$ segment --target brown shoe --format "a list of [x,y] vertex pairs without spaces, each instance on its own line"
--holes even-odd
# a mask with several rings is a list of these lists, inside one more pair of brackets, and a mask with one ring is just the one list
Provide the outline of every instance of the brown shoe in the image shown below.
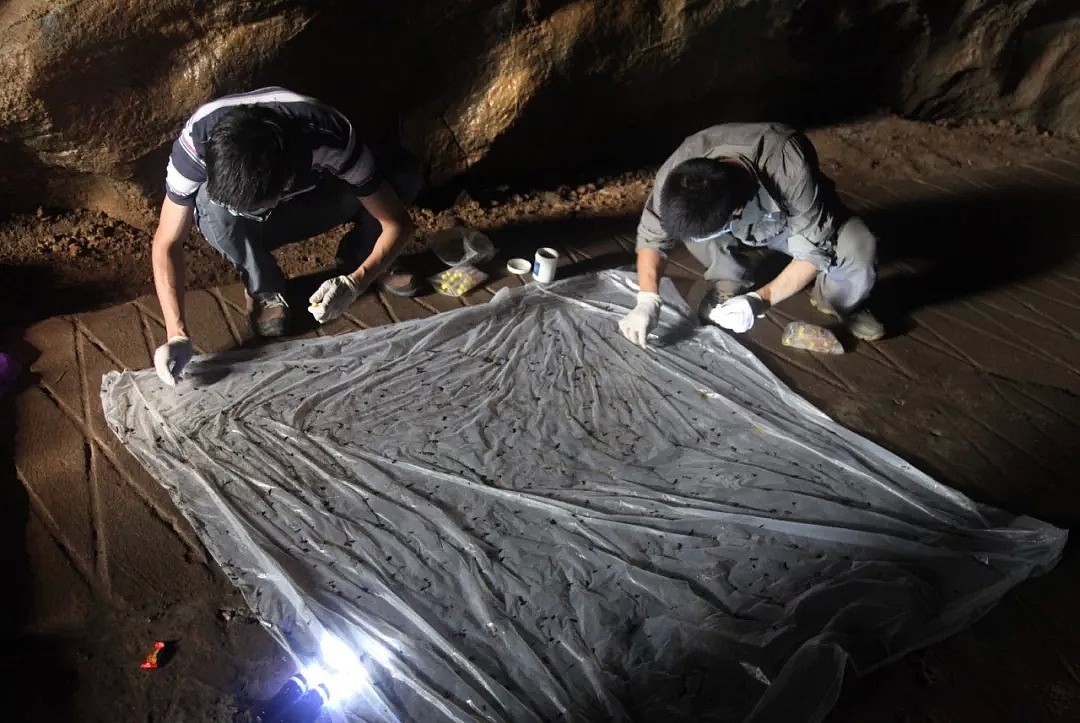
[[250,321],[253,332],[259,336],[269,338],[285,336],[288,313],[288,306],[282,295],[278,293],[258,293],[253,295],[248,295],[250,306]]
[[811,305],[820,312],[826,315],[842,321],[847,326],[848,330],[855,338],[865,341],[877,341],[885,337],[886,331],[882,323],[866,308],[857,309],[846,314],[841,314],[826,301],[820,297],[815,288],[811,293],[810,298]]

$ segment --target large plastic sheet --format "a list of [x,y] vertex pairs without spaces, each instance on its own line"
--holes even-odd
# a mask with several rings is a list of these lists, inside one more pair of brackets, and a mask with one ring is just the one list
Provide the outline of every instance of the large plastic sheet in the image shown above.
[[1042,522],[977,505],[878,446],[842,428],[785,387],[758,359],[719,329],[699,326],[670,284],[657,343],[646,352],[622,339],[615,323],[634,303],[634,276],[611,272],[502,293],[490,303],[407,323],[196,360],[192,378],[172,390],[150,371],[113,373],[103,380],[103,405],[114,432],[164,486],[267,628],[301,663],[327,656],[326,640],[342,641],[360,658],[368,676],[352,675],[358,694],[341,702],[352,719],[413,721],[818,721],[834,702],[847,664],[862,672],[961,629],[982,615],[1011,587],[1057,562],[1067,533]]

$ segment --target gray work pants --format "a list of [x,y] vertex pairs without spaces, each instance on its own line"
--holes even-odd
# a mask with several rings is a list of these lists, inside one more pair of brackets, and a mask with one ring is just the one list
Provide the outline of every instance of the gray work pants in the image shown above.
[[[327,174],[312,190],[284,201],[274,208],[264,222],[234,215],[225,208],[210,201],[203,183],[196,196],[195,221],[197,228],[212,246],[228,259],[240,273],[249,294],[282,293],[285,289],[285,278],[271,252],[276,248],[310,238],[353,220],[355,226],[341,239],[337,254],[337,264],[352,271],[368,256],[381,232],[381,224],[363,208],[353,186]],[[423,184],[422,168],[418,160],[403,152],[382,166],[383,175],[406,206],[415,200]]]
[[[818,273],[815,290],[819,297],[841,313],[857,309],[868,297],[876,281],[876,237],[859,217],[851,217],[842,224],[838,232],[834,259],[830,266]],[[750,247],[738,245],[726,248],[718,241],[703,243],[687,243],[688,249],[705,268],[704,279],[711,281],[730,281],[733,292],[746,291],[754,286],[752,273],[747,264],[747,251]],[[772,250],[788,254],[786,237],[779,237],[766,247]]]

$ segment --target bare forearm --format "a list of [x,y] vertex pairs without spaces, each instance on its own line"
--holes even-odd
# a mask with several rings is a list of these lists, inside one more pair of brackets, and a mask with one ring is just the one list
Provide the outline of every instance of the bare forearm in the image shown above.
[[756,291],[771,307],[777,304],[797,293],[811,283],[816,277],[818,270],[811,262],[799,259],[793,259],[774,279]]
[[167,337],[188,336],[184,311],[184,290],[186,271],[183,243],[191,227],[193,217],[191,208],[177,204],[166,198],[163,204],[158,225],[153,238],[151,255],[155,286],[165,325]]
[[415,233],[415,228],[412,223],[407,221],[392,225],[384,224],[382,232],[376,241],[371,253],[351,275],[355,281],[360,281],[363,277],[373,278],[388,268],[412,239]]
[[170,247],[155,242],[152,257],[155,286],[165,325],[167,337],[188,336],[184,309],[184,289],[186,273],[186,264],[181,244],[177,244]]
[[665,258],[658,252],[652,249],[645,248],[637,251],[637,269],[639,289],[645,292],[659,293],[659,282],[662,277],[665,263]]

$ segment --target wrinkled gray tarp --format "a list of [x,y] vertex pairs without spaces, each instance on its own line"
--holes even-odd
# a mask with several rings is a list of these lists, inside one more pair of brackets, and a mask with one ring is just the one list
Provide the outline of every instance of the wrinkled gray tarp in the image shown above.
[[832,706],[847,662],[863,671],[968,626],[1022,579],[1052,567],[1063,548],[1065,531],[979,505],[934,481],[894,455],[836,424],[786,388],[759,360],[717,328],[696,328],[671,285],[661,323],[667,343],[645,352],[622,339],[615,323],[634,302],[633,277],[613,272],[518,290],[489,304],[396,325],[201,360],[177,390],[164,387],[151,372],[109,374],[102,387],[105,412],[116,434],[167,489],[263,622],[299,660],[314,655],[325,630],[348,642],[369,667],[376,687],[353,701],[353,716],[420,721],[817,721]]

